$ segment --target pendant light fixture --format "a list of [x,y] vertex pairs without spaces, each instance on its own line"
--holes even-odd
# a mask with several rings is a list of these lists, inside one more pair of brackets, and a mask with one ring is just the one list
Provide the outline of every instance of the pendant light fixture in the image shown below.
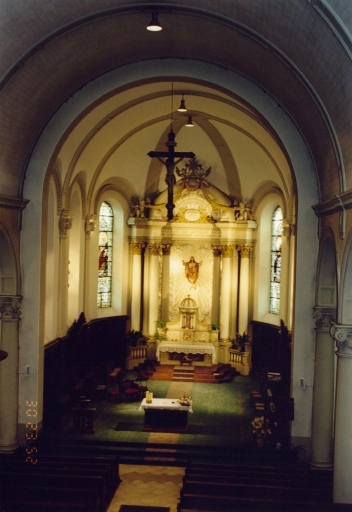
[[154,10],[152,14],[152,18],[148,26],[147,25],[147,30],[154,32],[161,31],[162,29],[161,25],[159,23],[158,18],[158,14],[156,10]]
[[182,94],[182,98],[181,100],[180,107],[178,109],[179,112],[187,112],[187,109],[185,105],[184,94]]
[[192,114],[190,114],[189,113],[187,122],[185,126],[188,127],[193,127],[194,125],[193,126]]

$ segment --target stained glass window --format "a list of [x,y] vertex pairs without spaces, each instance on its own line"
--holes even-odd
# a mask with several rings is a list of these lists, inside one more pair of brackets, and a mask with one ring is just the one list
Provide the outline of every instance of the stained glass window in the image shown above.
[[277,207],[273,213],[271,229],[271,265],[270,288],[270,303],[269,312],[278,315],[280,311],[280,299],[281,277],[281,257],[282,235],[282,226],[283,222],[282,211],[280,207]]
[[99,308],[111,307],[112,275],[112,257],[113,235],[113,212],[111,207],[107,202],[103,202],[100,208],[99,217],[99,247],[98,270],[98,286],[97,303]]

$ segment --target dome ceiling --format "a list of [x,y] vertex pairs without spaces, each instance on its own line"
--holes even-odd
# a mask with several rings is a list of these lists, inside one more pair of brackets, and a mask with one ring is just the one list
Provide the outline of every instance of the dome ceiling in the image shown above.
[[[292,184],[278,137],[253,107],[242,98],[221,89],[216,82],[206,83],[189,76],[174,76],[169,81],[153,75],[152,62],[173,59],[191,60],[218,66],[225,74],[230,71],[246,77],[276,101],[277,107],[291,117],[305,140],[315,163],[322,199],[345,190],[351,183],[345,173],[352,160],[352,147],[348,139],[352,127],[351,102],[352,69],[350,64],[351,46],[352,5],[344,0],[280,2],[273,0],[236,0],[216,2],[198,0],[160,3],[158,9],[163,31],[153,34],[145,30],[153,7],[147,2],[97,0],[90,2],[54,1],[35,0],[31,2],[3,0],[2,4],[1,65],[0,123],[2,144],[0,159],[2,195],[21,196],[27,165],[37,140],[53,115],[79,91],[83,92],[88,84],[110,72],[140,62],[151,63],[145,80],[128,89],[121,88],[95,102],[73,126],[67,140],[62,140],[57,156],[64,171],[93,173],[99,168],[96,185],[113,172],[130,176],[138,195],[161,187],[161,164],[146,156],[149,150],[164,149],[172,117],[179,150],[192,151],[213,170],[209,180],[233,196],[252,197],[255,192],[248,179],[260,153],[263,168],[255,170],[259,181],[275,176],[287,194],[291,192]],[[189,109],[194,115],[194,128],[183,128],[185,118],[176,112],[182,91]],[[331,173],[339,175],[338,189],[332,184]],[[338,77],[339,94],[334,94]],[[174,89],[174,105],[171,92],[172,81]],[[234,176],[229,179],[229,168]]]

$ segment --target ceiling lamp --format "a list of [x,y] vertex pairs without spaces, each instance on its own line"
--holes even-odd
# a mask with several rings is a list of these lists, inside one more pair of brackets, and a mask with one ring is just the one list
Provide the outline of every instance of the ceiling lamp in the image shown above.
[[188,127],[193,127],[194,125],[193,126],[192,115],[190,114],[189,113],[187,122],[185,126]]
[[185,105],[184,94],[182,94],[182,98],[181,100],[180,107],[178,109],[179,112],[187,112],[187,109]]
[[159,23],[158,18],[158,14],[156,10],[154,10],[152,14],[152,18],[148,26],[147,25],[147,30],[154,32],[161,31],[162,29],[161,25]]

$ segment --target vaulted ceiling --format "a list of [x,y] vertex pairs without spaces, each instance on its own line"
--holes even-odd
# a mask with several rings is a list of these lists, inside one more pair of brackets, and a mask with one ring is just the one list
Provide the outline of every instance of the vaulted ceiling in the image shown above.
[[[247,154],[265,146],[268,162],[286,174],[279,156],[280,140],[261,114],[243,97],[229,94],[213,77],[208,83],[194,77],[169,73],[168,81],[153,73],[153,63],[179,61],[215,66],[225,74],[232,72],[249,80],[271,98],[293,122],[303,137],[314,162],[321,199],[326,200],[351,188],[352,172],[352,70],[351,61],[352,3],[348,0],[197,0],[160,1],[157,5],[142,1],[96,0],[77,2],[70,0],[2,0],[0,7],[0,74],[0,196],[21,197],[29,161],[36,143],[53,115],[76,94],[98,78],[143,62],[149,72],[131,88],[121,88],[95,102],[76,125],[76,134],[84,126],[87,133],[81,135],[78,144],[101,124],[103,119],[109,119],[109,135],[104,138],[103,153],[110,156],[114,144],[138,134],[131,147],[125,146],[126,155],[140,148],[141,160],[135,159],[134,167],[145,166],[146,151],[162,147],[169,126],[171,109],[175,130],[179,133],[178,144],[184,150],[193,151],[215,168],[235,169],[238,164],[228,147],[237,146],[237,159],[241,160],[240,152],[247,146]],[[187,106],[194,115],[195,128],[191,135],[181,130],[185,118],[175,112],[182,93],[185,93]],[[227,191],[235,197],[252,193],[234,172]],[[67,158],[67,167],[85,155],[63,141],[60,158]],[[145,29],[156,6],[163,29],[160,33],[150,33]],[[149,181],[160,179],[149,160]],[[283,187],[289,187],[289,181],[283,176]],[[118,113],[120,124],[112,129]],[[268,163],[263,173],[270,172]],[[218,184],[224,178],[219,173]]]

